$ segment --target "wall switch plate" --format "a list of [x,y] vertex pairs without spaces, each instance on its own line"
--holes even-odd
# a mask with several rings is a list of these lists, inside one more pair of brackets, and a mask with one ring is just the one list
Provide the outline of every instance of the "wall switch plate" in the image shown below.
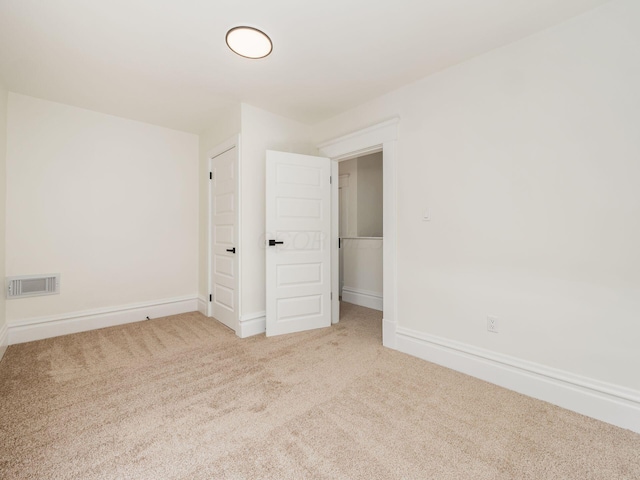
[[487,331],[494,333],[498,333],[499,331],[499,327],[498,318],[494,316],[488,314],[487,319]]

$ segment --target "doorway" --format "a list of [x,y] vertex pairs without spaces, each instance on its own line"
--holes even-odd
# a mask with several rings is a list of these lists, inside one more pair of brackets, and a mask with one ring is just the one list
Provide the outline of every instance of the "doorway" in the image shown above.
[[342,301],[382,311],[383,307],[383,153],[380,151],[358,156],[354,158],[344,159],[339,162],[339,261],[340,277],[339,294]]
[[[327,309],[330,305],[330,313],[327,317],[328,323],[338,323],[340,314],[339,287],[339,182],[333,180],[339,178],[339,162],[345,160],[382,151],[383,177],[383,235],[384,239],[382,251],[383,279],[383,345],[392,348],[396,348],[396,300],[397,296],[396,277],[396,233],[397,229],[396,184],[397,142],[399,119],[395,118],[374,126],[324,143],[317,147],[322,157],[313,157],[330,163],[330,176],[323,180],[319,171],[313,174],[306,171],[304,183],[319,189],[324,182],[328,182],[330,202],[312,202],[318,205],[307,212],[310,217],[329,218],[330,228],[314,231],[319,234],[314,250],[330,249],[328,274],[330,278],[330,288],[321,294],[308,295],[309,304],[304,307],[311,311],[311,301],[315,309],[313,315],[328,314]],[[283,217],[298,217],[302,212],[304,205],[312,205],[306,201],[301,203],[289,202],[284,206],[291,207]],[[290,180],[298,177],[293,174],[294,170],[301,174],[301,170],[288,168],[280,174],[282,184],[295,184],[300,182]],[[287,242],[278,238],[269,238],[268,248],[285,248]],[[328,276],[316,275],[310,283],[327,285]],[[297,237],[298,229],[280,233],[274,229],[271,234],[290,233]],[[286,313],[288,318],[300,317],[298,310]],[[267,188],[267,203],[273,199],[272,206],[277,204]],[[267,295],[267,302],[276,300],[275,296]],[[299,191],[295,196],[302,199],[306,196]],[[328,295],[330,302],[325,305],[322,300]],[[328,208],[331,212],[330,216],[324,215]],[[294,303],[282,302],[285,307]],[[283,276],[279,284],[286,283]],[[309,272],[314,265],[308,264]],[[269,218],[269,209],[267,205],[267,218]],[[274,285],[279,283],[276,276]],[[270,230],[268,221],[266,230]],[[267,324],[270,317],[267,313]]]
[[[381,151],[383,156],[383,269],[383,345],[394,349],[396,345],[397,297],[396,264],[397,213],[396,184],[397,146],[399,123],[399,118],[393,118],[384,122],[344,136],[333,139],[318,145],[320,154],[330,158],[334,166],[332,172],[338,175],[338,161]],[[332,193],[333,208],[332,223],[332,272],[333,291],[339,291],[339,215],[338,211],[339,197],[338,182],[334,182]],[[334,324],[339,320],[339,296],[334,294],[332,307]]]
[[208,316],[214,318],[236,332],[238,327],[239,305],[239,225],[238,165],[239,161],[237,138],[234,137],[210,152],[209,157],[209,228],[208,251],[208,279],[209,289]]

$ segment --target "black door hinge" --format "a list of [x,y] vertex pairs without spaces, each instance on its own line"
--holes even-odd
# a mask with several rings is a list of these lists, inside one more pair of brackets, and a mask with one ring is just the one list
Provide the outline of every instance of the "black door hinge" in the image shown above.
[[210,294],[209,297],[209,301],[212,302],[212,294]]
[[210,172],[210,180],[214,179],[213,178],[212,172]]

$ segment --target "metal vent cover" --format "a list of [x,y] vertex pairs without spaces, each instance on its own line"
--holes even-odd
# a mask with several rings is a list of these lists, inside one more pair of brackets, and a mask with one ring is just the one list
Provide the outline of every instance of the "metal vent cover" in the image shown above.
[[32,275],[7,277],[7,283],[6,298],[10,299],[46,295],[59,294],[60,280],[60,274],[49,274],[45,275]]

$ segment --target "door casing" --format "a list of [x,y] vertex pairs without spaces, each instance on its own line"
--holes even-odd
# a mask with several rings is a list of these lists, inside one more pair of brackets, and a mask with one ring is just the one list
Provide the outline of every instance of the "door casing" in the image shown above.
[[[396,170],[398,151],[397,145],[400,120],[397,116],[393,118],[373,126],[322,143],[317,146],[320,155],[330,158],[335,166],[335,178],[337,178],[337,169],[339,161],[364,155],[382,150],[383,154],[383,262],[383,345],[395,349],[396,345],[397,303],[397,275],[396,266],[397,244],[397,201]],[[337,292],[339,288],[339,267],[338,244],[339,219],[338,208],[338,181],[332,183],[332,246],[334,253],[332,253],[332,291]],[[339,319],[339,297],[334,294],[332,305],[332,323],[337,323]]]

